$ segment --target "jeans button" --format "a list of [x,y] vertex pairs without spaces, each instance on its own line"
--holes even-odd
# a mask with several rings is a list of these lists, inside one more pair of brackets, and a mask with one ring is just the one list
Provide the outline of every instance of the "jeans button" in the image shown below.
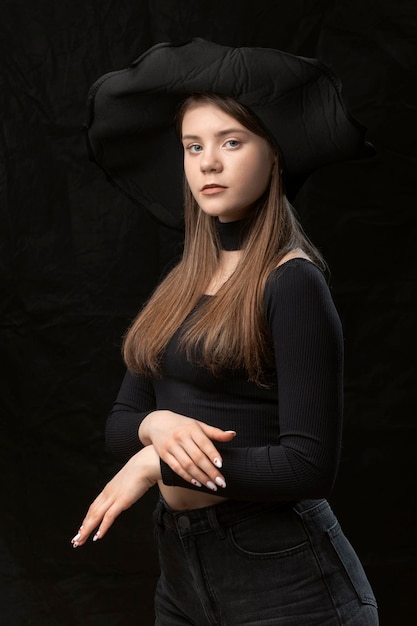
[[188,517],[183,515],[178,518],[178,526],[180,530],[188,530],[190,527],[190,521]]

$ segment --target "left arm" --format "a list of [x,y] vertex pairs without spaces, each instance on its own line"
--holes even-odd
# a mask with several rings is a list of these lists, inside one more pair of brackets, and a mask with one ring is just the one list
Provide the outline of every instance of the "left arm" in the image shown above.
[[[265,312],[271,333],[275,355],[278,385],[277,430],[279,427],[279,444],[259,447],[246,446],[239,448],[222,445],[223,471],[227,486],[222,492],[222,496],[242,500],[298,500],[304,498],[318,498],[327,496],[335,480],[341,446],[343,371],[343,342],[341,324],[323,275],[312,263],[302,260],[294,260],[284,264],[271,274],[265,290]],[[188,487],[165,463],[161,463],[164,484]]]

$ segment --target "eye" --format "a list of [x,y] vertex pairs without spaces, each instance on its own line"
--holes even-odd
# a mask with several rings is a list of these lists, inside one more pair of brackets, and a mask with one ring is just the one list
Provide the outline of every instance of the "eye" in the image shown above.
[[225,145],[230,148],[238,148],[241,142],[237,140],[233,139],[230,139],[225,142]]
[[197,153],[201,152],[202,148],[203,147],[199,144],[192,144],[188,146],[187,146],[186,150],[192,153]]

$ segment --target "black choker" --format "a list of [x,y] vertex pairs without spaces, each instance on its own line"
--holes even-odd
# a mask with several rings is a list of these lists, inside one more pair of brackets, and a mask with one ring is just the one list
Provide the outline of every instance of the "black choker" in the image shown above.
[[248,222],[247,219],[229,222],[222,222],[216,217],[215,224],[217,233],[219,237],[222,249],[228,251],[238,250],[242,249],[242,242],[245,228]]

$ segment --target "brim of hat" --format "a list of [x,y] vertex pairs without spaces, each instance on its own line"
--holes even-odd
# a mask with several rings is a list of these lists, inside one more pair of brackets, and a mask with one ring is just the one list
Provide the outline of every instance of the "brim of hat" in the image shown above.
[[315,170],[334,162],[371,156],[376,151],[365,138],[366,129],[350,115],[341,97],[341,85],[331,70],[317,60],[296,56],[271,48],[232,48],[197,38],[183,44],[162,43],[151,48],[124,70],[107,73],[94,83],[88,94],[88,115],[85,127],[90,158],[102,168],[109,180],[162,224],[177,229],[183,228],[183,158],[182,147],[175,130],[174,121],[179,106],[191,94],[208,92],[233,97],[255,115],[282,157],[288,195],[293,197],[301,183]]

